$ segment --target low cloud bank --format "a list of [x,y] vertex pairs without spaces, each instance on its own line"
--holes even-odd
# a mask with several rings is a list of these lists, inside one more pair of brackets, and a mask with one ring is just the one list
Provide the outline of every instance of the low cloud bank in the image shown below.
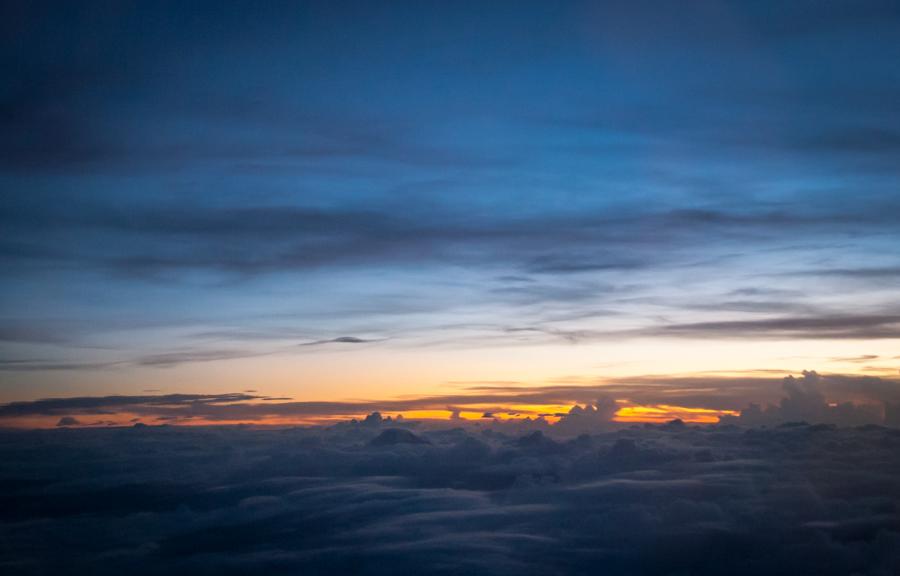
[[[607,430],[637,420],[662,422],[675,418],[709,423],[721,417],[723,422],[751,426],[772,426],[787,422],[823,423],[850,426],[869,424],[900,426],[900,381],[875,377],[824,375],[805,370],[800,377],[638,377],[618,382],[544,386],[508,385],[471,386],[452,394],[385,400],[341,401],[295,401],[246,393],[218,394],[184,394],[59,398],[0,404],[0,426],[20,426],[119,425],[135,421],[197,424],[212,423],[312,424],[351,418],[375,412],[393,414],[429,412],[459,421],[453,424],[508,431],[545,430],[563,436]],[[523,419],[519,422],[501,421],[511,416]],[[459,417],[465,411],[468,421]]]
[[[85,573],[98,574],[563,574],[894,575],[900,570],[900,431],[878,426],[848,427],[794,424],[759,429],[734,426],[642,425],[562,439],[534,429],[520,433],[456,428],[430,429],[421,423],[374,418],[325,428],[255,429],[244,427],[157,427],[0,431],[0,570],[9,574]],[[599,418],[612,407],[600,403],[592,409],[575,411],[569,422]],[[793,410],[790,400],[777,409]]]

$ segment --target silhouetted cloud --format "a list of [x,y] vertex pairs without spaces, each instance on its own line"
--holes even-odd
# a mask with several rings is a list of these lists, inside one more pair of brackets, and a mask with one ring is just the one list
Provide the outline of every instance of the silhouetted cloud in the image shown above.
[[[676,411],[680,408],[716,411],[742,409],[750,401],[778,406],[782,388],[789,392],[786,409],[769,411],[766,422],[773,423],[794,419],[854,424],[884,422],[884,404],[900,402],[900,383],[891,379],[805,372],[798,385],[792,377],[784,379],[779,370],[770,375],[670,377],[633,377],[591,384],[532,386],[508,384],[473,385],[454,394],[415,396],[396,399],[341,401],[299,401],[243,393],[202,395],[192,394],[56,398],[0,404],[0,419],[14,425],[17,419],[32,416],[76,416],[84,414],[133,414],[150,417],[187,418],[202,421],[248,422],[291,421],[310,422],[324,418],[345,417],[375,412],[399,412],[419,410],[465,411],[496,413],[512,413],[532,419],[509,423],[525,430],[536,422],[538,429],[564,435],[607,429],[616,411],[624,406],[649,406],[666,405]],[[511,408],[511,406],[568,405],[573,407],[566,414],[542,414],[539,409]],[[458,421],[460,425],[495,426],[502,422]],[[551,427],[542,416],[562,416],[559,424]],[[810,408],[791,411],[790,406],[799,404]],[[843,415],[848,417],[823,418],[823,414]],[[831,404],[841,409],[833,412]]]
[[[777,404],[764,407],[753,404],[742,410],[739,418],[725,417],[722,421],[739,423],[751,426],[780,424],[792,422],[821,423],[848,426],[885,423],[887,419],[884,413],[885,404],[900,397],[900,384],[891,383],[879,390],[874,390],[882,386],[881,379],[853,378],[849,379],[841,376],[823,377],[813,371],[804,371],[800,379],[791,376],[784,378],[783,385],[785,395]],[[858,405],[852,402],[830,403],[826,397],[826,390],[833,392],[840,391],[846,396],[854,392],[869,396],[874,391],[881,401],[881,405],[875,404]]]
[[239,402],[259,399],[259,396],[236,393],[230,394],[183,394],[124,396],[84,397],[51,398],[32,401],[14,402],[0,405],[0,418],[31,415],[55,415],[68,412],[76,412],[90,414],[107,413],[111,410],[122,410],[138,406],[197,406]]

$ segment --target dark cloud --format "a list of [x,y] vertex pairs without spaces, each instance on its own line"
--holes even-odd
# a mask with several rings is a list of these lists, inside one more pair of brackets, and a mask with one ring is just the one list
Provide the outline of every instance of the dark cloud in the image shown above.
[[101,370],[124,364],[120,362],[61,362],[46,360],[24,359],[16,360],[0,360],[0,371],[22,372],[45,371],[88,371]]
[[[85,205],[59,210],[53,207],[17,207],[0,212],[9,229],[33,232],[45,227],[52,236],[72,239],[54,250],[18,252],[16,234],[10,234],[7,253],[10,260],[64,261],[132,276],[148,276],[202,270],[252,275],[339,266],[387,265],[405,262],[453,262],[496,266],[490,255],[503,254],[503,265],[543,274],[637,270],[664,261],[686,265],[687,259],[672,260],[680,249],[709,243],[710,233],[728,239],[777,240],[783,227],[833,233],[836,227],[851,230],[865,221],[868,225],[892,226],[897,223],[880,212],[858,217],[841,214],[819,216],[782,212],[751,214],[711,210],[678,210],[644,213],[549,214],[537,217],[472,219],[463,213],[445,214],[438,220],[400,216],[382,207],[326,209],[291,206],[224,208],[185,205],[121,208]],[[126,244],[115,240],[122,237],[130,238]],[[660,249],[669,255],[662,259]]]
[[147,355],[138,359],[135,363],[142,366],[162,367],[163,368],[175,366],[186,363],[203,362],[212,362],[216,361],[256,357],[265,353],[239,350],[193,350],[189,351],[172,352],[160,354]]
[[900,338],[900,316],[890,313],[859,315],[792,316],[753,320],[719,321],[664,325],[647,331],[658,335],[688,336],[704,338],[800,338],[823,339],[863,339]]
[[180,394],[137,396],[76,397],[62,398],[53,398],[24,402],[14,402],[0,405],[0,418],[32,415],[54,415],[75,412],[89,414],[108,413],[112,410],[126,411],[135,406],[197,406],[248,401],[260,398],[252,395],[235,393],[214,395],[192,394]]
[[366,343],[377,342],[378,340],[367,339],[350,336],[342,336],[335,338],[315,341],[302,344],[304,346],[314,346],[333,343],[342,344],[362,344]]
[[882,279],[889,280],[900,278],[900,267],[885,266],[887,267],[835,268],[826,268],[797,273],[805,275],[829,277],[829,276],[846,278],[851,279],[859,279],[865,281],[869,281]]
[[771,428],[640,426],[613,432],[592,432],[564,442],[537,432],[517,434],[398,428],[419,442],[380,442],[384,429],[357,424],[323,428],[272,430],[158,427],[0,432],[0,521],[7,546],[0,547],[0,563],[22,574],[64,570],[99,574],[214,573],[395,574],[399,572],[440,574],[596,574],[671,574],[675,571],[699,575],[803,574],[887,576],[900,567],[900,494],[896,481],[900,435],[882,427],[841,428],[801,425]]
[[879,355],[868,354],[864,355],[845,357],[835,357],[829,359],[837,362],[852,362],[856,363],[863,362],[867,362],[878,359]]
[[[739,423],[752,426],[803,422],[815,424],[830,424],[848,426],[886,423],[889,419],[884,411],[887,403],[900,398],[900,385],[894,382],[885,382],[876,378],[833,376],[821,376],[813,371],[804,371],[801,378],[787,377],[783,380],[784,397],[776,404],[763,407],[753,404],[744,409],[738,418],[726,417],[722,421]],[[829,402],[826,393],[838,393],[845,397],[861,396],[880,399],[880,404],[856,404],[849,401],[838,403]]]
[[[275,354],[296,352],[296,348],[280,348],[263,351],[244,349],[195,349],[174,351],[156,354],[147,354],[134,359],[103,362],[63,362],[44,359],[28,359],[0,360],[0,371],[17,372],[60,371],[92,371],[139,366],[159,368],[170,368],[184,364],[193,363],[215,362],[267,356]],[[346,336],[300,344],[300,346],[315,346],[333,343],[338,344],[359,344],[375,342],[379,340]],[[241,333],[241,338],[283,338],[287,335],[283,333],[267,333],[256,335],[248,335]],[[208,333],[200,336],[209,337]],[[235,333],[228,336],[234,337]]]
[[620,406],[615,400],[607,396],[593,403],[589,403],[584,406],[576,405],[571,408],[569,412],[563,415],[553,428],[554,433],[558,433],[566,435],[588,434],[610,429],[614,427],[613,418]]

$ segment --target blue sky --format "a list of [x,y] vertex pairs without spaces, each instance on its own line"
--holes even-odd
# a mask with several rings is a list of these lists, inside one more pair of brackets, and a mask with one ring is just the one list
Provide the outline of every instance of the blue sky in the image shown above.
[[0,92],[0,254],[5,272],[0,289],[0,400],[144,391],[234,392],[248,387],[301,399],[369,398],[428,392],[452,382],[501,379],[533,384],[555,378],[813,368],[847,373],[896,374],[899,318],[900,123],[900,12],[894,2],[855,2],[543,3],[408,3],[324,2],[279,4],[157,3],[20,4],[4,8],[2,63],[6,80]]

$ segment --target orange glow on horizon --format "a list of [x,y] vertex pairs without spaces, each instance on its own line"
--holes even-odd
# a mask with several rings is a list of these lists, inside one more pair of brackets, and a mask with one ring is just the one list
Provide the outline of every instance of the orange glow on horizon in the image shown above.
[[740,412],[732,410],[720,410],[701,408],[695,408],[663,404],[656,405],[639,405],[622,407],[616,413],[614,420],[623,423],[664,423],[676,419],[680,419],[686,423],[711,424],[719,422],[720,417],[725,415],[732,416],[739,416]]
[[[211,419],[187,415],[165,419],[152,415],[123,412],[104,416],[102,421],[95,417],[75,414],[78,423],[67,427],[78,428],[97,428],[111,426],[130,426],[138,422],[149,425],[169,424],[179,426],[230,426],[237,425],[260,426],[297,426],[330,425],[353,420],[362,421],[368,414],[360,413],[296,416],[268,415],[255,419]],[[542,419],[551,424],[557,423],[563,415],[569,412],[573,405],[551,404],[516,404],[501,406],[480,404],[464,405],[457,409],[424,409],[384,412],[382,416],[394,419],[447,421],[458,420],[471,423],[480,422],[528,420]],[[739,416],[739,411],[689,407],[666,404],[647,405],[623,405],[616,412],[612,421],[624,424],[637,423],[663,423],[676,419],[695,424],[715,424],[723,415]],[[24,418],[12,418],[0,423],[0,427],[27,428],[56,428],[59,416],[39,416]],[[278,404],[269,404],[275,409]]]

